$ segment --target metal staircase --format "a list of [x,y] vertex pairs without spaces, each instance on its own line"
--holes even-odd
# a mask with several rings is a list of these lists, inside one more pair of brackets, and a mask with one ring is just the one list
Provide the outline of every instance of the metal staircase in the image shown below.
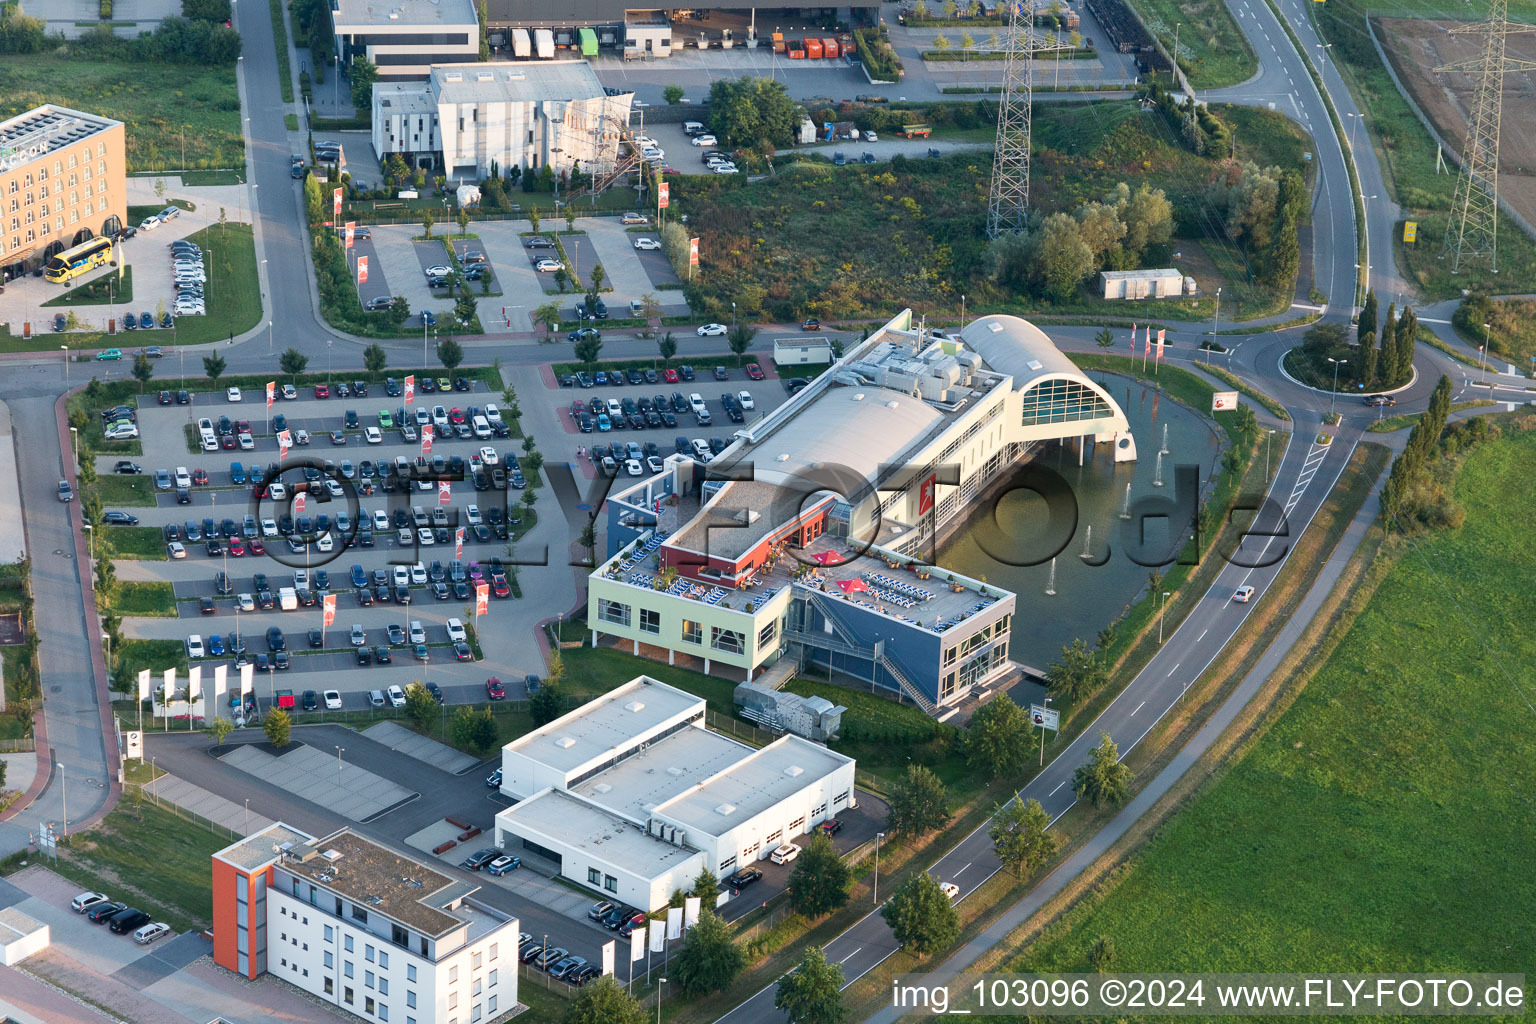
[[837,638],[825,633],[815,633],[797,628],[786,628],[783,633],[784,640],[872,661],[884,668],[897,683],[900,692],[931,716],[938,713],[938,706],[916,687],[894,661],[883,653],[877,657],[874,650],[859,643],[843,626],[833,613],[829,602],[818,592],[802,588],[811,603],[820,610],[823,616],[832,626]]

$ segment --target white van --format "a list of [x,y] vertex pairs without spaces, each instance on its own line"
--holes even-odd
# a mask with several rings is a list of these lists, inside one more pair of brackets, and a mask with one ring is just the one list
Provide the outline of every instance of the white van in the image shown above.
[[408,641],[412,644],[421,644],[426,642],[426,636],[423,624],[420,620],[410,620],[409,625]]
[[279,608],[284,611],[292,611],[297,609],[298,603],[295,589],[290,587],[279,588],[278,595]]
[[682,129],[686,135],[691,136],[701,134],[705,131],[705,127],[702,123],[695,121],[684,121],[682,125]]
[[476,415],[472,422],[472,427],[473,433],[476,438],[483,439],[489,438],[492,434],[492,430],[488,419],[482,415]]

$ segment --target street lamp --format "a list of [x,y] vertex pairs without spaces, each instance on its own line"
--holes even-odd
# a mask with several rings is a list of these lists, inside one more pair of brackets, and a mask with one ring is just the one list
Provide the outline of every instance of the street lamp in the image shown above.
[[61,351],[63,354],[63,360],[66,373],[66,385],[68,385],[69,377],[69,370],[68,345],[60,345]]
[[72,436],[73,456],[74,465],[77,472],[79,471],[78,445],[78,428],[71,425],[70,430]]
[[94,570],[94,533],[92,524],[82,524],[82,530],[89,534],[88,549],[90,557],[90,563],[88,567],[89,572]]
[[1266,437],[1266,484],[1269,478],[1270,462],[1270,443],[1276,429],[1268,429]]
[[60,772],[62,792],[63,820],[63,833],[67,838],[68,828],[67,803],[67,780],[66,767],[64,763],[60,762],[58,764]]
[[1334,365],[1334,374],[1333,389],[1330,399],[1330,418],[1334,415],[1336,400],[1339,367],[1343,365],[1347,364],[1348,360],[1328,357],[1328,362]]
[[880,842],[885,837],[885,833],[881,832],[877,832],[876,836],[875,857],[875,866],[873,880],[873,903],[878,906],[878,884],[879,854]]
[[[1217,343],[1215,339],[1219,333],[1219,313],[1220,307],[1221,287],[1218,287],[1216,295],[1216,302],[1215,307],[1211,345],[1213,346]],[[1208,365],[1210,362],[1210,353],[1214,350],[1208,346],[1206,361]]]
[[1485,343],[1480,351],[1481,357],[1480,362],[1481,366],[1480,371],[1480,384],[1485,383],[1486,379],[1487,357],[1491,350],[1491,327],[1489,323],[1484,323],[1485,335]]
[[1166,598],[1170,596],[1170,592],[1162,591],[1159,609],[1159,644],[1163,644],[1163,629],[1164,613],[1166,606]]
[[664,975],[658,978],[657,1005],[657,1022],[660,1024],[661,1020],[662,987],[666,984],[668,980]]
[[344,747],[336,746],[338,761],[338,783],[338,789],[341,785],[342,759],[341,756],[345,749]]

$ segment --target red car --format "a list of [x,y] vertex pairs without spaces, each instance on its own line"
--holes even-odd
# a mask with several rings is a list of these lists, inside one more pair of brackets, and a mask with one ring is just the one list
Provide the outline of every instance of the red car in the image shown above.
[[194,485],[206,485],[210,482],[208,474],[203,468],[197,468],[192,472],[191,480]]
[[510,587],[505,577],[500,575],[492,577],[491,586],[493,594],[498,598],[506,598],[510,596]]
[[677,383],[679,380],[679,373],[674,369],[668,368],[663,371],[663,378],[668,383]]
[[501,681],[496,677],[489,677],[486,682],[486,687],[489,698],[493,700],[500,700],[505,698],[506,694],[505,688]]
[[455,407],[449,411],[449,419],[452,424],[457,425],[465,423],[466,419],[464,412],[461,408]]
[[251,431],[249,421],[241,420],[238,422],[237,433],[250,433]]
[[222,435],[221,444],[222,449],[231,450],[236,449],[236,437],[232,434]]
[[228,549],[231,556],[238,557],[242,557],[246,555],[247,549],[245,541],[239,537],[234,537],[230,539]]
[[764,380],[764,374],[762,369],[758,363],[750,363],[745,368],[746,375],[753,380]]
[[264,546],[260,539],[254,538],[248,542],[248,547],[250,554],[257,556],[264,555]]
[[802,330],[806,331],[821,330],[821,323],[818,318],[812,317],[805,320],[802,324]]
[[314,397],[318,399],[328,398],[330,394],[329,386],[325,384],[316,384],[314,387]]

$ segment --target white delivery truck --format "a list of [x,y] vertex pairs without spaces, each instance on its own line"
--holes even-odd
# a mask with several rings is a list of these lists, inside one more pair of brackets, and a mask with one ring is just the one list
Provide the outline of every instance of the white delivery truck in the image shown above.
[[535,29],[534,38],[538,58],[544,60],[554,59],[555,55],[555,47],[553,33],[548,29]]
[[531,41],[527,30],[523,28],[513,28],[512,33],[512,44],[514,57],[518,59],[527,59],[531,57]]
[[279,589],[278,596],[279,608],[284,611],[292,611],[297,609],[298,605],[296,590],[290,587],[284,587]]

